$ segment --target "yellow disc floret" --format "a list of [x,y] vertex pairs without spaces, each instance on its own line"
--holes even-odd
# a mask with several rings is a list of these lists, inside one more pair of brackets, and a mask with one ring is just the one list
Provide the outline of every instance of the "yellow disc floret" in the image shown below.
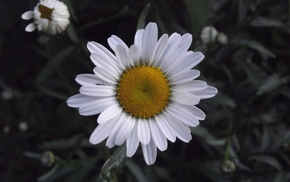
[[166,77],[159,68],[148,66],[138,66],[128,70],[121,75],[117,89],[117,96],[120,104],[126,112],[136,117],[143,118],[149,118],[154,116],[161,112],[168,104],[169,99],[170,95],[170,87],[166,78]]
[[41,15],[40,17],[43,18],[48,19],[50,22],[52,19],[52,17],[51,17],[53,9],[47,7],[42,5],[39,5],[38,8]]

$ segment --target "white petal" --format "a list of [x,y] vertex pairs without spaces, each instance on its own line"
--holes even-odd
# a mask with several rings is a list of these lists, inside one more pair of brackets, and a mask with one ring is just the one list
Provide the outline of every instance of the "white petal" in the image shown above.
[[116,57],[106,48],[102,45],[96,42],[92,41],[90,42],[88,42],[87,47],[91,53],[94,53],[102,55],[105,57],[108,57],[106,58],[113,60],[111,61],[116,61]]
[[200,99],[199,97],[193,94],[186,92],[179,92],[174,91],[171,96],[171,99],[176,102],[187,105],[195,105],[199,103]]
[[[138,147],[139,143],[139,141],[137,133],[137,125],[136,123],[130,135],[126,141],[127,152],[126,156],[127,154],[127,157],[132,157],[135,153]],[[135,120],[134,122],[136,122]]]
[[117,103],[116,99],[113,97],[102,97],[104,98],[99,98],[94,101],[84,104],[81,107],[80,105],[79,111],[80,115],[85,116],[89,116],[98,114],[102,112],[106,109],[112,105]]
[[134,127],[136,122],[135,119],[130,116],[126,116],[123,123],[121,127],[119,128],[118,133],[115,140],[115,144],[119,146],[123,144],[128,137],[130,136],[132,131]]
[[124,121],[125,117],[125,113],[122,113],[117,115],[111,120],[114,120],[115,124],[113,127],[113,128],[106,142],[106,146],[110,148],[114,147],[116,145],[115,143],[116,137],[118,133],[119,129],[122,125]]
[[191,42],[192,42],[192,38],[191,34],[187,34],[189,33],[182,35],[177,41],[173,42],[172,46],[166,53],[165,57],[164,57],[162,62],[161,65],[164,70],[168,70],[169,72],[174,68],[176,64],[183,64],[174,60],[178,57],[182,55],[187,51],[190,46]]
[[137,29],[134,39],[134,45],[136,45],[139,49],[140,51],[142,48],[142,42],[144,31],[144,29],[139,29],[138,31]]
[[29,20],[29,19],[33,18],[34,14],[33,11],[28,11],[24,13],[23,13],[21,17],[21,18],[25,20]]
[[145,145],[149,143],[150,139],[150,130],[148,125],[148,121],[144,119],[139,119],[137,122],[137,134],[139,139],[141,143]]
[[160,115],[156,116],[156,122],[159,128],[167,139],[172,142],[175,142],[176,141],[176,137],[175,132],[173,129],[163,117],[161,113]]
[[90,57],[93,63],[98,67],[104,68],[104,69],[108,70],[108,71],[113,73],[120,74],[121,72],[120,68],[119,68],[117,63],[116,62],[116,61],[109,59],[111,58],[105,57],[103,56],[105,55],[95,54],[97,53],[92,53]]
[[93,144],[97,144],[101,142],[107,138],[110,134],[115,125],[116,124],[114,120],[111,120],[107,122],[99,125],[97,127],[93,132],[90,137],[89,141]]
[[96,76],[105,82],[110,83],[108,84],[113,84],[113,85],[117,84],[118,77],[119,79],[118,73],[115,72],[111,70],[106,69],[99,67],[95,67],[94,70],[93,70]]
[[35,24],[34,23],[30,23],[27,27],[26,25],[25,31],[30,32],[34,31],[36,28]]
[[218,91],[215,87],[209,86],[205,89],[203,90],[194,91],[193,93],[200,97],[202,99],[207,99],[215,96],[218,92]]
[[174,71],[175,73],[179,73],[181,71],[185,70],[189,70],[196,66],[198,64],[203,60],[204,56],[201,52],[195,52],[189,51],[186,53],[181,57],[176,62],[170,71]]
[[69,107],[78,108],[85,104],[89,103],[93,101],[95,101],[95,99],[97,98],[88,96],[81,94],[77,94],[75,95],[74,95],[68,98],[67,103],[67,104]]
[[180,72],[177,74],[171,74],[173,75],[167,78],[170,80],[170,84],[178,84],[188,82],[195,79],[200,75],[200,71],[196,70],[185,70],[187,71]]
[[112,96],[116,94],[115,92],[115,88],[114,87],[99,85],[85,85],[80,88],[80,93],[81,93],[88,96],[94,96],[98,97],[107,96]]
[[177,137],[181,140],[185,142],[189,142],[192,138],[191,133],[190,135],[190,130],[188,130],[188,129],[185,125],[181,123],[173,117],[168,116],[167,112],[166,114],[165,112],[165,117],[167,120],[167,121],[170,125],[175,131]]
[[155,46],[157,42],[158,31],[156,23],[149,23],[145,28],[142,40],[142,49],[141,54],[142,60],[148,63],[149,63],[153,56]]
[[157,148],[154,142],[152,140],[146,145],[142,144],[141,146],[142,146],[143,155],[146,163],[149,165],[151,165],[155,163],[157,155]]
[[173,105],[167,107],[166,112],[170,114],[170,115],[174,117],[179,121],[191,127],[195,127],[200,124],[199,123],[199,122],[193,114],[181,107],[177,107]]
[[133,67],[141,65],[139,63],[138,65],[140,58],[140,53],[139,49],[136,45],[132,45],[129,50],[129,59],[130,65]]
[[202,110],[195,106],[191,105],[183,105],[179,106],[182,107],[193,114],[198,120],[204,120],[206,116],[204,112]]
[[155,120],[150,120],[148,123],[149,125],[152,138],[156,145],[159,149],[161,151],[162,151],[166,150],[168,145],[167,144],[167,140],[166,138],[160,129]]
[[78,75],[77,75],[76,79],[75,79],[77,83],[79,83],[81,85],[92,85],[101,84],[105,83],[96,76],[97,75],[91,74],[80,74]]
[[114,35],[113,35],[109,38],[108,39],[108,43],[110,47],[111,47],[113,51],[116,51],[116,46],[119,45],[120,45],[126,49],[127,52],[129,49],[127,45],[118,37]]
[[115,49],[116,56],[117,60],[117,62],[123,70],[125,70],[129,67],[130,63],[130,59],[129,61],[128,56],[129,49],[127,50],[122,46],[121,45],[117,45]]
[[168,36],[169,35],[165,34],[161,36],[157,43],[155,47],[155,50],[153,58],[152,58],[150,63],[148,64],[158,67],[160,67],[160,60],[163,55],[164,55],[164,51],[166,50],[168,42]]
[[206,82],[205,81],[197,80],[193,80],[188,82],[175,85],[172,86],[172,90],[179,92],[177,91],[184,92],[193,92],[206,89],[208,87]]
[[99,116],[97,120],[99,124],[103,123],[113,118],[121,113],[122,109],[118,103],[113,105],[112,105],[102,112]]

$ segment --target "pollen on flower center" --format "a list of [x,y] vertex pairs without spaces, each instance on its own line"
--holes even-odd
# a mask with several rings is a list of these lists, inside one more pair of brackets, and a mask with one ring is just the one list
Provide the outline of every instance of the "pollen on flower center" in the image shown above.
[[161,112],[167,105],[169,100],[170,94],[170,85],[169,85],[165,75],[161,72],[160,68],[158,68],[147,66],[139,66],[130,69],[124,72],[121,77],[117,89],[117,96],[120,104],[126,112],[136,117],[143,118],[149,118],[154,116]]
[[51,15],[52,15],[53,8],[49,8],[45,6],[40,4],[38,7],[39,11],[41,15],[40,17],[43,18],[48,19],[50,22],[52,19]]

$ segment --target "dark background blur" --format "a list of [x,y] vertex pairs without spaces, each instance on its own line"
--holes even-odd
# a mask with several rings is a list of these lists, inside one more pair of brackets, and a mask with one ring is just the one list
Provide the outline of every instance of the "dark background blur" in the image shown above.
[[[38,1],[34,0],[0,0],[0,169],[0,181],[11,182],[25,181],[86,182],[98,181],[102,166],[117,148],[107,149],[103,143],[95,146],[88,144],[88,137],[97,125],[96,120],[97,116],[81,117],[76,110],[69,108],[66,104],[66,98],[79,92],[74,79],[76,75],[82,73],[92,73],[93,67],[86,46],[87,41],[96,41],[108,47],[107,38],[114,34],[123,39],[128,45],[132,44],[139,16],[146,4],[151,3],[146,22],[157,22],[160,34],[177,32],[182,34],[188,32],[192,34],[194,39],[191,49],[205,53],[205,58],[197,68],[201,71],[201,79],[218,88],[219,92],[216,97],[202,101],[198,106],[206,112],[207,118],[197,127],[192,129],[193,140],[186,144],[179,141],[169,144],[168,150],[158,153],[157,162],[151,166],[146,165],[140,150],[130,159],[110,171],[110,175],[101,180],[127,182],[133,181],[150,182],[164,181],[169,182],[185,182],[189,181],[206,182],[286,182],[290,180],[290,133],[289,129],[290,115],[290,73],[289,65],[290,57],[290,24],[289,1],[255,0],[137,0],[86,0],[82,1],[72,0],[64,0],[71,14],[71,24],[65,32],[56,36],[49,36],[37,31],[31,33],[25,32],[25,28],[31,21],[20,19],[23,13],[34,8]],[[200,37],[201,31],[204,26],[212,26],[227,38],[227,42],[218,39],[209,43],[203,43]]]

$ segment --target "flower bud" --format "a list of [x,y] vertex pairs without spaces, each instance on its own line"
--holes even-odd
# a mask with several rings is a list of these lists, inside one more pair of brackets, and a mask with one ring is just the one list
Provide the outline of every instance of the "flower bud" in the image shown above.
[[202,42],[208,44],[206,43],[211,43],[216,41],[216,38],[218,33],[216,29],[212,26],[207,26],[203,28],[201,32],[201,40]]
[[222,173],[227,174],[233,173],[236,169],[236,167],[234,163],[235,162],[233,162],[230,160],[224,160],[220,165],[220,169]]
[[43,165],[46,166],[50,167],[55,161],[55,157],[53,153],[50,151],[46,151],[42,153],[40,157],[40,160]]
[[219,32],[217,36],[217,40],[219,43],[224,45],[228,44],[228,39],[227,35],[221,32]]

